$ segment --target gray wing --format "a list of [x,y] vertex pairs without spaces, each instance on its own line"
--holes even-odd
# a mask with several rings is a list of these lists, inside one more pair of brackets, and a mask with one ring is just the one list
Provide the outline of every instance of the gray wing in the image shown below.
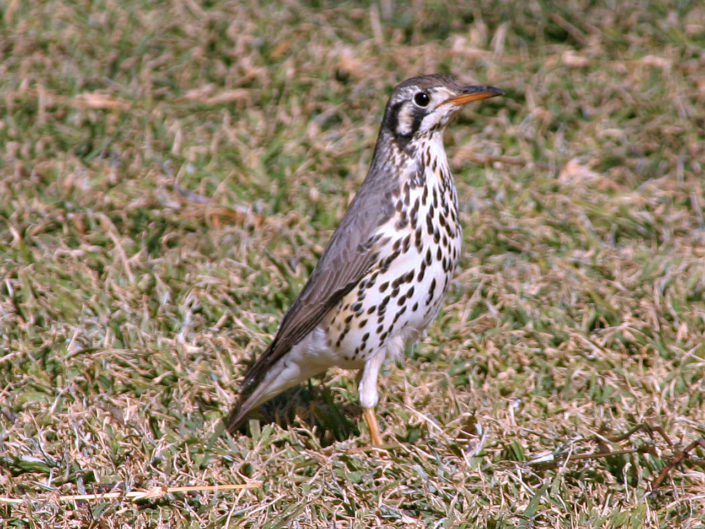
[[379,246],[383,243],[376,234],[380,226],[394,214],[393,198],[400,180],[394,178],[390,167],[384,163],[378,163],[378,148],[376,150],[371,169],[328,244],[320,260],[302,291],[285,314],[274,340],[246,374],[241,389],[241,400],[255,388],[269,368],[316,327],[337,302],[357,284],[377,259]]
[[319,261],[302,291],[286,312],[274,340],[245,375],[241,390],[242,394],[256,386],[270,367],[315,328],[340,299],[358,283],[376,260],[381,240],[374,235],[378,227],[393,214],[393,205],[390,196],[385,200],[384,191],[373,186],[362,186],[333,235]]

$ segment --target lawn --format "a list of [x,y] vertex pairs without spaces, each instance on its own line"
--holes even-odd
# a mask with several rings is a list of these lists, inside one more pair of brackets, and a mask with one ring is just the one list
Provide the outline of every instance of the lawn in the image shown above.
[[[448,3],[251,1],[10,0],[0,5],[0,518],[7,527],[333,528],[374,527],[491,528],[705,528],[705,6],[700,2],[488,1]],[[405,363],[383,369],[378,415],[388,449],[370,450],[352,371],[332,370],[274,401],[236,437],[213,434],[235,399],[244,370],[272,339],[284,311],[301,289],[367,170],[385,103],[394,85],[415,74],[449,72],[464,81],[500,87],[506,95],[467,107],[446,133],[446,149],[456,178],[465,237],[462,258],[444,308],[424,340],[409,350]],[[59,495],[160,490],[152,497],[60,501]],[[167,491],[162,487],[252,485],[242,490]]]

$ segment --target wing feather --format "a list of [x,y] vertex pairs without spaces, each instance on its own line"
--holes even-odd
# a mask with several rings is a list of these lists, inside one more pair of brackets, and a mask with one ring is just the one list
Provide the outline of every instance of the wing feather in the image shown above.
[[389,156],[380,157],[377,147],[371,169],[328,244],[317,265],[302,291],[287,311],[271,344],[246,373],[241,389],[240,403],[255,388],[270,367],[316,327],[330,310],[361,280],[378,258],[378,249],[383,242],[378,235],[379,227],[394,214],[393,196],[400,180],[391,177],[389,164],[379,162],[380,158],[388,160]]

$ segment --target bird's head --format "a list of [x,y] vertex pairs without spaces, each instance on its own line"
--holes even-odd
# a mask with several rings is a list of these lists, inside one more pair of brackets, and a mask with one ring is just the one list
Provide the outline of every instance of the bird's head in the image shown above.
[[442,130],[454,114],[467,103],[504,94],[501,90],[488,86],[463,85],[454,78],[447,75],[435,74],[411,78],[396,86],[387,105],[382,126],[403,147],[413,140]]

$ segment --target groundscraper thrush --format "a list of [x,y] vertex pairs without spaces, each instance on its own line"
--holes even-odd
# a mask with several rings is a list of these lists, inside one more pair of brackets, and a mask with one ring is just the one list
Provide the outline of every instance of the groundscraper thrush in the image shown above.
[[253,409],[287,389],[333,366],[359,370],[359,400],[375,446],[383,445],[374,409],[378,401],[377,378],[385,359],[400,357],[408,345],[417,341],[439,311],[460,253],[462,232],[458,217],[457,194],[443,144],[443,132],[451,117],[465,104],[503,94],[499,89],[485,86],[464,86],[448,75],[428,75],[409,79],[396,86],[387,104],[369,172],[328,244],[304,288],[285,314],[274,340],[245,375],[239,400],[225,422],[229,431],[234,432]]

